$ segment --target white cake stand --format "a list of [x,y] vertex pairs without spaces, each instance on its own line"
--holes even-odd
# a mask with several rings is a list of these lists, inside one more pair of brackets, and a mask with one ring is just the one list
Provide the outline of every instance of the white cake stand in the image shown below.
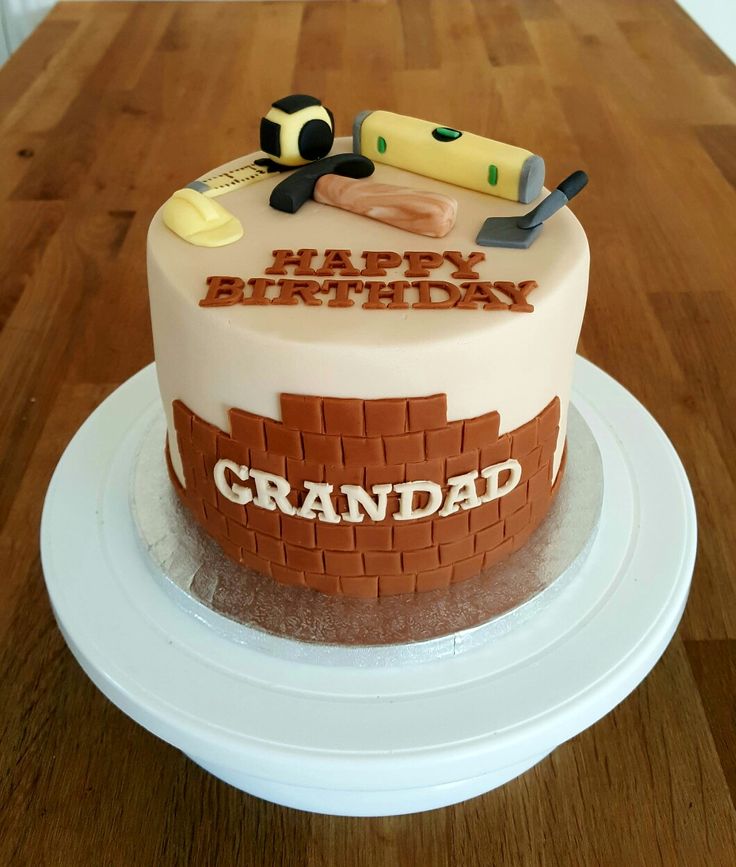
[[577,359],[573,401],[596,437],[603,461],[605,492],[598,534],[580,574],[530,621],[458,657],[392,667],[321,666],[270,656],[226,638],[175,604],[151,573],[152,566],[139,543],[130,510],[129,491],[137,450],[158,397],[153,365],[139,372],[106,400],[81,427],[60,461],[46,496],[41,533],[43,569],[56,618],[68,644],[84,670],[107,697],[141,725],[180,749],[214,775],[249,793],[291,807],[336,815],[369,816],[417,812],[460,802],[512,780],[611,710],[642,681],[666,648],[682,615],[692,574],[696,545],[696,519],[689,483],[673,447],[651,416],[623,387],[587,361]]

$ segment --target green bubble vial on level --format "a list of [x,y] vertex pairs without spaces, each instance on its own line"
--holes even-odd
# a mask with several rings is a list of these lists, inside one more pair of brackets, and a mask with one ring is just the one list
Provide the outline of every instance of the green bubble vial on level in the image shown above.
[[457,140],[462,136],[462,132],[452,128],[444,127],[437,127],[432,130],[432,136],[437,140],[441,142],[449,142]]

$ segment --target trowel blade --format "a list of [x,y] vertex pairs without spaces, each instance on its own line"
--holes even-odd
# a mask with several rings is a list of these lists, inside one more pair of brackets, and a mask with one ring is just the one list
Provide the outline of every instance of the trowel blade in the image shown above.
[[476,238],[476,243],[481,246],[524,249],[530,246],[542,229],[542,223],[530,229],[522,229],[517,225],[518,217],[492,217],[485,220]]

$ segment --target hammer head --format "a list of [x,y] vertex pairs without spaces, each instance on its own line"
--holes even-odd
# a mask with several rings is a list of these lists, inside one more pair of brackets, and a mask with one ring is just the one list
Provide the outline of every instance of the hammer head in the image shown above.
[[353,178],[364,178],[374,173],[374,163],[364,156],[348,153],[327,157],[309,164],[293,172],[273,189],[269,202],[275,209],[289,213],[294,213],[313,195],[315,184],[320,177],[327,174],[336,174]]

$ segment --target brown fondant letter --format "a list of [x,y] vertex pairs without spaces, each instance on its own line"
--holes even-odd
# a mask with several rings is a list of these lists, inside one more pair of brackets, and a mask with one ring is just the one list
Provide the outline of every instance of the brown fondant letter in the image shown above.
[[352,254],[350,250],[342,249],[326,249],[323,265],[316,272],[317,275],[324,276],[334,276],[337,269],[341,276],[358,276],[360,272],[354,267],[350,258]]
[[361,276],[385,276],[387,273],[387,268],[397,268],[401,265],[402,259],[401,255],[397,252],[385,251],[363,251],[363,255],[365,262],[365,267],[361,272]]
[[287,274],[286,265],[296,265],[294,275],[312,275],[316,272],[310,266],[311,260],[317,253],[317,249],[308,249],[299,249],[295,255],[292,250],[273,250],[274,261],[273,265],[264,270],[266,274],[270,274],[283,275]]
[[305,304],[309,306],[318,306],[322,304],[321,300],[314,297],[316,293],[320,291],[320,285],[317,281],[309,280],[299,280],[286,279],[278,281],[277,285],[281,288],[279,296],[273,299],[271,303],[277,305],[293,305],[298,304],[296,295],[300,296]]
[[[410,288],[410,283],[406,281],[392,281],[387,284],[381,281],[366,281],[365,286],[369,292],[369,300],[362,305],[364,309],[408,309],[409,304],[404,301],[404,293],[406,289]],[[390,299],[388,304],[383,304],[381,300],[382,298]]]
[[335,297],[328,301],[328,307],[350,307],[354,305],[354,300],[350,297],[350,293],[362,294],[363,288],[363,281],[357,280],[324,280],[320,291],[326,294],[333,290],[335,291]]
[[267,287],[275,284],[275,281],[265,278],[250,278],[247,285],[252,287],[253,290],[250,296],[243,299],[242,303],[245,305],[267,305],[272,302],[265,295]]
[[458,269],[450,275],[456,279],[471,280],[478,279],[479,273],[472,269],[476,263],[486,260],[484,252],[472,252],[466,259],[459,251],[445,251],[443,255],[448,260]]
[[233,305],[241,302],[243,298],[244,281],[240,278],[227,276],[211,276],[206,279],[208,290],[206,296],[199,301],[199,306],[207,307],[226,306]]
[[517,285],[511,282],[503,281],[494,282],[493,286],[509,298],[512,302],[508,309],[513,312],[533,312],[534,307],[526,301],[526,297],[532,290],[538,286],[537,282],[533,280],[523,281]]
[[436,252],[426,251],[414,252],[416,251],[409,251],[404,253],[404,258],[407,260],[409,267],[405,272],[405,277],[425,277],[429,276],[429,269],[435,269],[441,266],[444,261],[442,254]]
[[[419,290],[419,301],[411,305],[415,309],[443,309],[453,307],[459,300],[461,296],[460,290],[453,284],[446,281],[423,281],[414,281],[411,285]],[[431,296],[431,292],[432,288],[440,289],[446,292],[449,297],[445,300],[441,301],[432,301]]]
[[466,290],[463,299],[456,306],[462,309],[477,309],[477,302],[483,302],[483,310],[506,309],[508,305],[499,300],[492,291],[493,284],[489,282],[465,282],[460,284],[462,288]]

